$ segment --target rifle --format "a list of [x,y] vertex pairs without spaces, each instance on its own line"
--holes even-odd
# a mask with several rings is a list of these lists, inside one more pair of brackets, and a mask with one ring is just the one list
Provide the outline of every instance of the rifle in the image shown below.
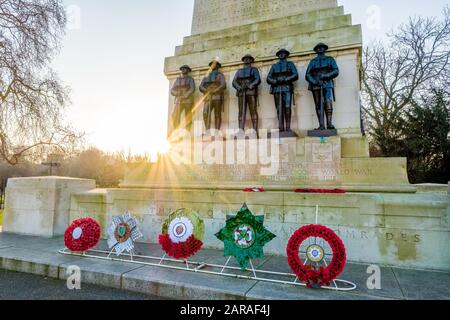
[[207,98],[209,99],[205,102],[207,110],[207,123],[205,124],[206,126],[206,130],[209,130],[211,127],[211,101],[210,97]]
[[[205,92],[204,93],[204,108],[206,108],[207,112],[207,117],[205,122],[206,130],[210,130],[211,118],[211,94],[210,87],[212,83],[209,76],[207,78],[205,77],[202,82],[201,87],[203,87]],[[199,90],[203,92],[202,88]]]
[[282,98],[282,88],[280,85],[279,90],[279,105],[278,112],[279,128],[281,132],[281,128],[284,126],[283,115]]
[[325,114],[324,105],[324,101],[323,92],[325,88],[323,80],[321,83],[320,96],[321,101],[320,102],[320,115],[319,124],[320,128],[324,128],[324,112]]
[[241,126],[241,128],[245,131],[246,116],[247,112],[247,108],[246,93],[246,89],[243,89],[243,116]]

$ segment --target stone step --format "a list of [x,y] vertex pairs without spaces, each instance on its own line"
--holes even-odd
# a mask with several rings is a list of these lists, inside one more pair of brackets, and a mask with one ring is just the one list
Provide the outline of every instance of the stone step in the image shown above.
[[309,22],[316,20],[343,15],[344,15],[344,7],[340,5],[340,7],[318,10],[308,12],[291,16],[244,25],[241,26],[228,28],[223,30],[188,36],[184,38],[183,43],[185,45],[196,43],[200,41],[219,39],[228,36],[244,34],[252,32],[268,30],[281,27],[308,21]]
[[234,34],[225,34],[219,38],[204,40],[200,40],[194,43],[182,45],[176,48],[175,55],[183,55],[220,48],[228,48],[249,43],[253,43],[267,39],[273,39],[284,38],[290,36],[299,36],[305,34],[344,27],[353,25],[351,15],[342,15],[319,19],[299,22],[299,23],[262,30],[252,31],[246,33]]
[[227,48],[220,48],[183,55],[175,56],[166,58],[165,65],[165,73],[167,76],[179,74],[179,67],[184,64],[189,64],[194,71],[207,71],[209,63],[213,57],[219,57],[223,67],[232,66],[238,66],[242,64],[241,59],[243,54],[250,52],[260,60],[274,60],[274,53],[281,47],[285,47],[295,55],[305,55],[313,53],[312,49],[319,41],[326,42],[332,50],[358,48],[362,48],[362,33],[360,24],[351,26],[346,26],[334,29],[293,36],[283,36],[278,38],[266,39],[261,40],[234,46]]

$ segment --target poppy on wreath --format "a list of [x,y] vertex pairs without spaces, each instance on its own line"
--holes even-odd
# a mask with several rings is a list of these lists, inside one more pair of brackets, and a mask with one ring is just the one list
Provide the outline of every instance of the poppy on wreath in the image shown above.
[[[321,225],[309,225],[301,228],[295,232],[288,242],[287,249],[288,262],[291,268],[300,280],[306,283],[309,288],[325,286],[329,286],[344,270],[346,263],[346,250],[342,241],[333,230]],[[332,257],[330,262],[326,263],[326,256]],[[307,244],[304,252],[301,251],[301,246]],[[305,256],[305,261],[302,261],[301,254]],[[326,252],[327,247],[332,252]],[[307,241],[307,239],[314,239],[314,241]]]
[[204,223],[203,221],[196,212],[190,209],[180,209],[168,215],[169,216],[163,224],[162,229],[162,233],[159,237],[159,242],[164,252],[171,257],[178,259],[188,259],[197,253],[203,247]]
[[235,257],[240,266],[243,270],[247,269],[251,259],[264,258],[264,248],[266,244],[273,240],[276,236],[264,226],[264,215],[256,216],[251,212],[245,203],[236,215],[228,215],[225,226],[216,234],[217,238],[224,243],[224,257]]
[[89,217],[74,220],[66,231],[64,237],[64,241],[67,248],[73,252],[85,252],[95,247],[99,243],[101,235],[101,228],[99,223],[95,220]]

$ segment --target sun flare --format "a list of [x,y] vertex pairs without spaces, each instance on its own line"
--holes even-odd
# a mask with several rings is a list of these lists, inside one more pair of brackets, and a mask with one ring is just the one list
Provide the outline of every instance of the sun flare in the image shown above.
[[161,144],[157,151],[159,155],[160,154],[164,154],[162,155],[168,154],[171,149],[171,145],[167,140],[163,140]]

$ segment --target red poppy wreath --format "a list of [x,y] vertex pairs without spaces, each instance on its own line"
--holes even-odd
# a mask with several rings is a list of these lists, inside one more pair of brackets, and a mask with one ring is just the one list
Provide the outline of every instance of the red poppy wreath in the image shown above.
[[[346,250],[342,241],[333,230],[321,225],[308,225],[297,230],[288,242],[287,250],[288,262],[291,268],[301,281],[305,282],[309,288],[317,286],[329,286],[344,270],[346,263]],[[332,261],[327,263],[327,258]]]
[[66,231],[64,237],[65,244],[67,248],[73,252],[85,252],[95,247],[98,243],[100,239],[101,232],[101,228],[98,222],[92,218],[86,217],[74,221]]
[[164,223],[162,227],[162,233],[159,237],[159,242],[162,248],[166,253],[168,255],[176,259],[187,259],[197,253],[203,245],[202,241],[204,234],[204,223],[197,213],[189,209],[181,209],[172,213]]

